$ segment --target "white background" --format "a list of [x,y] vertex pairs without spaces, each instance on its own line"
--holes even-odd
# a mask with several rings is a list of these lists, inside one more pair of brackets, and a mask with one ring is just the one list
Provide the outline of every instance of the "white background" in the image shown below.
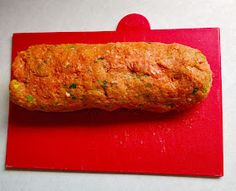
[[[221,191],[219,190],[230,191],[236,190],[236,99],[236,0],[174,0],[170,1],[166,0],[79,0],[39,0],[35,1],[31,0],[0,0],[0,191],[8,191],[12,190],[16,191],[41,190],[51,191],[72,190],[140,190],[154,191],[169,190],[182,191],[186,190],[191,191],[207,190]],[[221,27],[222,66],[223,78],[224,141],[225,176],[219,179],[207,178],[163,176],[137,175],[102,174],[82,173],[44,172],[24,171],[10,171],[4,169],[7,131],[8,103],[8,88],[11,57],[11,41],[12,33],[16,32],[45,31],[71,31],[114,30],[119,20],[124,16],[133,12],[140,13],[147,17],[153,29],[164,28],[216,27]]]

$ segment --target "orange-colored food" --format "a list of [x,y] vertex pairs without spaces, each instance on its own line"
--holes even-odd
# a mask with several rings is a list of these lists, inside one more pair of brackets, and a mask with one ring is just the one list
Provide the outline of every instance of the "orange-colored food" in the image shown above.
[[59,112],[80,110],[86,108],[98,108],[110,111],[120,108],[139,109],[160,112],[164,112],[174,110],[182,110],[199,102],[207,96],[210,90],[212,78],[212,73],[206,58],[199,50],[175,43],[173,44],[137,42],[118,43],[98,44],[70,44],[48,45],[44,44],[31,46],[26,50],[19,53],[12,64],[12,79],[10,83],[10,97],[13,102],[29,110],[35,110]]

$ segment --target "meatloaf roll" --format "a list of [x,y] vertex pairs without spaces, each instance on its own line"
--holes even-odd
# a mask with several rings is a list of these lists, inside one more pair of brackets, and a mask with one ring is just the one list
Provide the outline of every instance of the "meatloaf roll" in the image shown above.
[[110,111],[120,108],[137,109],[159,112],[165,112],[173,110],[180,110],[188,108],[204,99],[208,94],[210,90],[212,81],[212,72],[206,58],[199,50],[179,44],[173,44],[138,42],[116,42],[118,43],[98,44],[63,44],[53,45],[43,44],[30,46],[27,50],[19,52],[12,65],[12,79],[10,82],[10,98],[12,102],[29,110],[39,110],[47,112],[58,112],[73,111],[88,108],[98,108]]

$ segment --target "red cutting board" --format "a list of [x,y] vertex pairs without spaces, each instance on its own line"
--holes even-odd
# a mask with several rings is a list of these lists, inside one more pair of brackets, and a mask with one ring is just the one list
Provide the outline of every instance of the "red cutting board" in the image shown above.
[[171,43],[175,42],[187,45],[201,50],[206,56],[213,71],[213,85],[210,93],[206,100],[188,111],[178,113],[158,114],[149,112],[121,110],[110,112],[98,110],[85,110],[68,113],[48,113],[28,111],[10,103],[6,164],[6,169],[29,169],[75,171],[155,174],[189,175],[194,176],[209,176],[216,177],[223,176],[222,117],[222,99],[220,53],[220,34],[218,28],[183,29],[165,30],[150,30],[150,26],[146,18],[137,14],[132,14],[123,18],[119,23],[116,31],[88,32],[36,33],[18,33],[13,35],[12,61],[18,52],[25,49],[31,45],[45,43],[49,44],[68,43],[104,43],[122,41],[145,41]]

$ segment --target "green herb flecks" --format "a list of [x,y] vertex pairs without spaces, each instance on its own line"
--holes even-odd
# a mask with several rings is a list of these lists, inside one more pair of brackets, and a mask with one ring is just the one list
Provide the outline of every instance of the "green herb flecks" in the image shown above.
[[69,49],[73,49],[77,48],[77,45],[76,44],[70,44],[65,47]]
[[209,75],[208,77],[208,81],[207,79],[208,83],[204,84],[202,88],[202,92],[204,93],[208,93],[210,89],[212,82],[212,75]]
[[97,58],[97,61],[101,61],[105,59],[104,57],[101,57]]
[[141,77],[147,78],[145,77],[149,77],[149,75],[142,73],[131,72],[131,76],[134,77],[138,78],[139,79],[143,78]]
[[17,80],[13,79],[15,80],[12,80],[13,87],[15,90],[19,89],[20,85],[20,84]]
[[203,93],[207,93],[208,91],[208,87],[207,86],[203,86],[202,91]]
[[104,88],[106,89],[108,86],[108,81],[106,80],[97,80],[97,81],[99,84],[100,85]]
[[199,88],[198,87],[194,87],[193,92],[192,90],[192,95],[196,95],[197,91],[198,93]]
[[194,65],[198,65],[199,64],[198,60],[195,60],[194,63]]
[[34,99],[35,98],[31,95],[27,95],[29,96],[26,96],[26,98],[29,103],[33,103]]
[[108,82],[107,80],[97,80],[98,84],[102,87],[104,91],[106,96],[107,96],[107,92]]
[[72,83],[69,87],[71,89],[76,89],[77,88],[77,84],[76,83]]
[[106,59],[103,57],[99,57],[94,61],[95,63],[100,62]]
[[103,81],[101,80],[97,80],[97,81],[99,85],[103,85]]
[[104,79],[102,87],[106,89],[108,86],[108,82],[105,80]]

